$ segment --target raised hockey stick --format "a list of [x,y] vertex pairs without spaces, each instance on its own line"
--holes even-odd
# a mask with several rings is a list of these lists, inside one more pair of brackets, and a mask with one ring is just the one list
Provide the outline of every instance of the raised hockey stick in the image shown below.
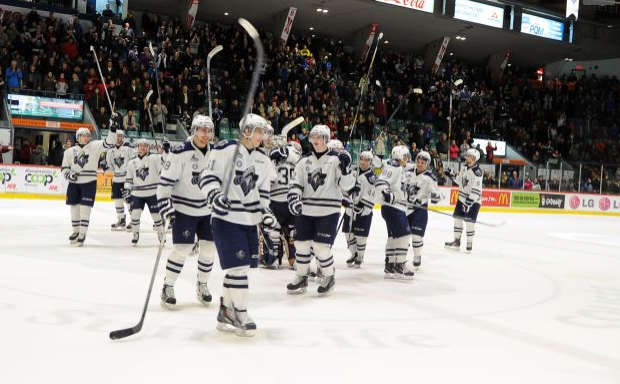
[[159,146],[154,129],[154,125],[153,123],[152,116],[150,108],[150,102],[148,102],[148,101],[153,93],[153,92],[152,88],[147,94],[145,98],[147,101],[147,112],[149,117],[150,125],[150,129],[154,139],[156,146]]
[[105,78],[103,76],[99,61],[94,47],[91,44],[90,49],[92,51],[99,74],[106,94],[110,109],[110,113],[113,114],[114,112],[114,106],[111,101],[107,87]]
[[[149,42],[149,50],[153,59],[154,73],[158,95],[158,97],[163,107],[163,102],[161,99],[161,94],[159,82],[159,61],[155,61],[155,55],[154,50],[152,46],[152,42]],[[163,108],[160,108],[160,117],[162,121],[162,133],[165,134],[166,127],[166,123],[165,116],[163,113]]]
[[491,223],[480,221],[479,220],[473,221],[465,217],[455,216],[453,214],[436,210],[431,208],[418,205],[414,205],[415,210],[416,209],[421,209],[439,214],[446,216],[453,217],[459,219],[461,219],[466,222],[474,222],[475,224],[479,224],[484,226],[493,227],[500,227],[506,224],[506,222],[505,221],[501,221],[497,223]]
[[110,332],[109,336],[111,340],[116,340],[128,337],[137,333],[141,330],[144,323],[146,313],[150,299],[154,282],[157,272],[158,266],[161,256],[165,242],[166,232],[168,231],[166,230],[168,223],[164,222],[164,235],[160,242],[158,251],[150,282],[146,299],[141,316],[139,323],[134,326],[130,328],[123,329]]
[[288,138],[288,132],[300,124],[304,121],[304,116],[300,116],[295,119],[283,127],[283,128],[281,132],[282,135]]
[[219,45],[215,47],[208,53],[207,60],[207,76],[208,98],[208,105],[209,117],[212,117],[212,113],[211,90],[211,82],[210,63],[213,57],[222,50],[223,50],[223,45]]
[[[245,119],[250,111],[251,107],[263,66],[264,60],[264,49],[258,32],[250,22],[243,18],[239,18],[238,22],[244,29],[252,39],[256,50],[256,60],[254,69],[243,115],[243,117],[240,123],[240,134],[243,135],[243,129]],[[234,161],[232,161],[226,172],[227,178],[225,187],[223,191],[223,196],[228,198],[228,194],[233,177],[234,179],[235,166]],[[236,159],[239,154],[241,145],[239,141],[236,145],[235,151],[233,159]]]

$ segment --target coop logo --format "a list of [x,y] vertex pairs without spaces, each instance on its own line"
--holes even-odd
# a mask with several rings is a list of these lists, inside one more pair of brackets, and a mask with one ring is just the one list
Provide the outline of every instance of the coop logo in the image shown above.
[[4,170],[0,170],[0,185],[4,185],[10,182],[15,174],[15,170],[13,169],[10,170],[6,169]]
[[579,208],[580,202],[580,198],[577,196],[572,196],[569,202],[569,204],[572,209],[576,209]]
[[606,211],[610,209],[611,205],[611,203],[610,199],[606,197],[602,197],[599,201],[599,207],[602,211]]
[[564,209],[565,201],[565,195],[540,194],[540,208]]
[[33,184],[42,184],[46,186],[54,182],[54,176],[51,174],[28,173],[25,174],[25,175],[25,179],[26,183]]

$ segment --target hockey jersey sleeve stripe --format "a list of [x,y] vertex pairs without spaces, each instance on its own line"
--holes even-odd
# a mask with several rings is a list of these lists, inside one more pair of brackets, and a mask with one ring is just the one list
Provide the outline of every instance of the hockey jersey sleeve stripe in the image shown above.
[[208,205],[206,201],[204,203],[200,204],[196,204],[190,203],[173,198],[173,203],[176,204],[183,205],[189,207],[198,209],[206,207]]
[[176,195],[172,195],[172,198],[180,200],[184,200],[189,202],[200,203],[204,202],[205,200],[204,198],[200,199],[192,199]]
[[342,201],[342,199],[335,199],[325,198],[309,197],[306,197],[302,198],[302,201],[311,201],[330,202],[334,202],[340,204]]
[[173,187],[174,185],[174,183],[170,183],[161,181],[159,183],[160,186],[167,187]]
[[230,208],[229,211],[234,212],[253,213],[257,213],[261,212],[261,209],[259,208],[250,209],[246,208],[237,208],[233,206],[233,207]]
[[163,176],[161,176],[160,179],[160,181],[164,181],[173,185],[176,183],[176,180],[174,180],[167,178]]
[[236,200],[230,200],[230,203],[233,205],[241,205],[245,207],[250,207],[259,206],[260,204],[261,203],[257,201],[248,203],[243,203],[242,201]]
[[326,203],[313,203],[312,200],[308,200],[310,201],[304,201],[303,203],[304,205],[321,207],[338,208],[342,207],[340,203],[335,204],[337,203],[328,204]]

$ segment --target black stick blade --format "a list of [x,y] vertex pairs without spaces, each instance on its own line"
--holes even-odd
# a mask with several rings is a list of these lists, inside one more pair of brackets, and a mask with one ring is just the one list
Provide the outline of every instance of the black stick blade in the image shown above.
[[114,331],[110,332],[109,336],[111,340],[116,340],[128,337],[137,333],[141,330],[141,326],[135,326],[135,327],[124,329]]

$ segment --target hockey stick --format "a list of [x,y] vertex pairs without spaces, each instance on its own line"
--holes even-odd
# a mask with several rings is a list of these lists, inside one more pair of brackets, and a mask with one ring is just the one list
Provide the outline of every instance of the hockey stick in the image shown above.
[[283,127],[283,128],[281,132],[282,135],[288,138],[288,132],[300,124],[304,121],[304,116],[300,116],[295,119]]
[[[256,51],[256,60],[254,69],[244,111],[243,117],[240,123],[240,133],[242,136],[245,123],[245,119],[250,111],[253,100],[258,84],[264,61],[264,49],[258,32],[250,22],[243,18],[239,18],[238,21],[253,41]],[[227,198],[228,194],[235,170],[235,162],[232,161],[226,172],[228,178],[222,195]],[[241,145],[239,140],[236,145],[235,151],[233,159],[236,159],[239,154]]]
[[[155,55],[154,50],[152,46],[152,42],[149,42],[149,50],[153,59],[154,73],[155,80],[158,93],[158,97],[163,107],[163,102],[161,99],[161,94],[159,82],[158,77],[159,79],[159,62],[155,60]],[[165,132],[166,124],[165,116],[163,113],[163,108],[160,108],[160,117],[162,121],[162,132],[165,136]]]
[[[156,146],[159,146],[154,129],[154,125],[153,123],[152,116],[150,108],[150,102],[147,102],[147,111],[149,118],[151,124],[150,129],[154,139]],[[145,98],[148,101],[153,93],[153,92],[152,88],[147,94]]]
[[414,89],[408,91],[408,92],[403,98],[397,107],[386,122],[386,126],[390,123],[396,114],[402,106],[404,103],[412,93],[420,94],[424,94],[423,93],[422,89],[418,88],[414,88]]
[[210,51],[207,57],[207,75],[208,97],[208,105],[209,117],[213,118],[212,117],[212,112],[211,91],[211,80],[210,63],[213,57],[222,50],[223,50],[223,46],[222,45],[218,45]]
[[145,317],[153,287],[155,278],[157,273],[158,266],[161,256],[165,242],[167,224],[164,220],[164,235],[160,242],[158,251],[154,267],[152,273],[147,295],[139,323],[134,326],[130,328],[123,329],[110,332],[109,336],[111,340],[116,340],[128,337],[137,333],[141,330],[144,323]]
[[110,113],[113,114],[114,112],[114,107],[111,101],[107,87],[105,78],[103,76],[99,61],[95,50],[93,46],[91,44],[90,49],[93,54],[99,73],[107,98],[110,108]]
[[456,219],[460,219],[466,222],[470,222],[481,225],[491,227],[500,227],[506,224],[506,222],[505,221],[501,221],[497,223],[490,223],[478,221],[479,220],[473,221],[469,218],[458,216],[454,216],[454,214],[452,214],[440,211],[426,207],[418,205],[416,205],[412,206],[416,209],[421,209],[439,214],[446,216],[452,217]]

